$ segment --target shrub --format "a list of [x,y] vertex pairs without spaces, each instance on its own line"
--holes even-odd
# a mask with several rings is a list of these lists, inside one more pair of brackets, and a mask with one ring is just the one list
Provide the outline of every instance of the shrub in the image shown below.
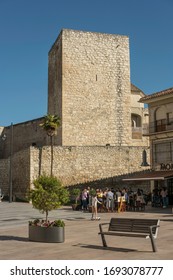
[[61,205],[67,203],[69,200],[69,194],[68,190],[64,187],[63,187],[61,182],[56,177],[52,176],[48,176],[44,174],[35,179],[33,183],[34,185],[34,189],[30,190],[29,197],[31,201],[34,208],[39,210],[42,213],[46,213],[46,218],[45,220],[47,223],[48,219],[48,215],[49,211],[55,210],[61,207]]
[[81,191],[79,188],[74,188],[73,190],[72,188],[71,195],[75,197],[75,204],[77,204]]
[[65,227],[65,225],[64,221],[60,220],[61,219],[57,220],[53,221],[54,222],[48,221],[37,219],[33,220],[35,221],[29,221],[29,225],[32,226],[48,227]]

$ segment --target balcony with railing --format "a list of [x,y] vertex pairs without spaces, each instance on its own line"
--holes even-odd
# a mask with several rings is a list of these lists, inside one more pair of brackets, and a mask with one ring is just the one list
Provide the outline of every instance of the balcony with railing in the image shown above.
[[152,134],[164,132],[173,131],[173,118],[171,119],[163,119],[157,120],[154,122],[150,122],[147,128],[147,125],[143,131],[143,135],[147,135],[145,136]]

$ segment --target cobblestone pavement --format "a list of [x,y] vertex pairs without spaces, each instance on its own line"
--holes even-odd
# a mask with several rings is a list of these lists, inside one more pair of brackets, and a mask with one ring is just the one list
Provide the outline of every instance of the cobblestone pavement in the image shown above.
[[158,237],[155,241],[159,252],[153,253],[152,250],[150,240],[138,238],[116,237],[106,237],[109,246],[106,250],[102,246],[101,239],[98,234],[100,221],[91,221],[91,213],[84,213],[81,211],[73,211],[70,205],[54,211],[50,212],[49,220],[61,218],[65,221],[65,243],[48,243],[32,242],[28,240],[28,221],[37,218],[44,218],[44,215],[39,213],[39,211],[33,208],[31,204],[25,203],[16,203],[0,202],[0,260],[86,260],[115,260],[113,259],[121,260],[125,259],[132,260],[173,260],[173,219],[172,208],[164,209],[147,206],[145,212],[102,213],[100,212],[101,222],[108,222],[111,217],[160,218],[160,227],[158,233]]

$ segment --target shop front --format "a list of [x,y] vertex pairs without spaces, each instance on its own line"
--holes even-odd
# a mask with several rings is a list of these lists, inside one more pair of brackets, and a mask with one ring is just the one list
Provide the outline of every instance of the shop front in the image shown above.
[[155,171],[152,170],[145,173],[136,175],[135,176],[131,176],[127,178],[121,179],[125,182],[130,182],[135,181],[133,182],[142,181],[149,181],[150,183],[150,188],[149,192],[153,193],[153,191],[157,189],[159,192],[162,188],[166,188],[168,193],[168,197],[169,205],[173,205],[173,170]]

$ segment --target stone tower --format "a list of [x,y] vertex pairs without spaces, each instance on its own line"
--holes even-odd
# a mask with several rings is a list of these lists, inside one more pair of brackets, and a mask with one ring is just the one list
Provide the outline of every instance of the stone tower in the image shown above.
[[128,146],[131,142],[131,102],[130,97],[131,93],[130,76],[129,45],[129,38],[126,36],[98,33],[78,31],[74,30],[63,29],[55,42],[49,52],[48,87],[48,113],[52,114],[56,114],[61,118],[62,126],[59,132],[56,140],[56,144],[64,146],[103,146],[107,145],[116,146]]

